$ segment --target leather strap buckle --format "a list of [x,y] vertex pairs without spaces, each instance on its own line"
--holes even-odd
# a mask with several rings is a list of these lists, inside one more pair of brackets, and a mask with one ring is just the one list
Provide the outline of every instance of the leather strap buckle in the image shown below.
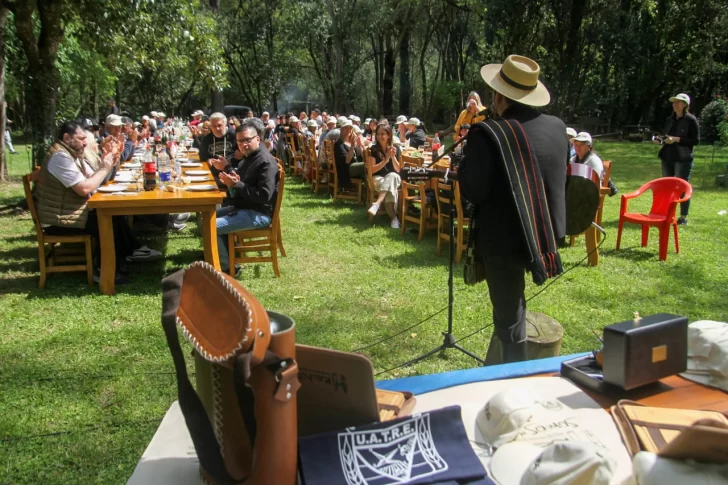
[[287,402],[291,400],[301,385],[298,379],[298,367],[296,361],[292,359],[286,359],[281,361],[277,369],[273,372],[276,382],[276,388],[274,394],[274,399],[281,402]]

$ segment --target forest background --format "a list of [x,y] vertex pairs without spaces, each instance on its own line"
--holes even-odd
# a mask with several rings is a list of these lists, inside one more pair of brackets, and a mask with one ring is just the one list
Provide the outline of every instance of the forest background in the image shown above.
[[722,0],[530,0],[525,2],[495,0],[0,0],[0,95],[7,103],[7,115],[14,123],[11,128],[32,134],[35,159],[40,159],[60,120],[85,116],[104,117],[108,98],[114,97],[120,109],[136,119],[154,109],[172,116],[188,116],[193,109],[218,110],[225,104],[247,105],[257,113],[322,109],[365,116],[416,115],[429,125],[447,126],[454,122],[469,91],[476,90],[487,104],[490,95],[479,75],[480,67],[517,53],[536,59],[542,67],[541,78],[553,95],[547,111],[563,118],[567,123],[597,133],[660,130],[671,109],[667,97],[686,91],[693,99],[691,110],[699,116],[706,105],[713,104],[701,126],[704,143],[719,140],[718,124],[728,113],[728,104],[720,96],[728,91],[728,4]]

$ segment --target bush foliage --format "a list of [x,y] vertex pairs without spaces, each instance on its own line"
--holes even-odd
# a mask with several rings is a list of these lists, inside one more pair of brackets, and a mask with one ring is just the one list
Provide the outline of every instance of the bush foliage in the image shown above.
[[719,125],[725,121],[728,114],[728,101],[719,96],[717,98],[705,106],[701,113],[700,120],[700,126],[701,142],[711,144],[719,140],[721,137],[719,129]]

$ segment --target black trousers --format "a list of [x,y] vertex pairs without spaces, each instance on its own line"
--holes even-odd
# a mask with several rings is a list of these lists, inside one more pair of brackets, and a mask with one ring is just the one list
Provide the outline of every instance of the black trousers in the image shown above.
[[[126,256],[133,254],[134,250],[141,247],[140,243],[133,233],[124,216],[112,216],[112,220],[117,268],[125,261]],[[95,210],[91,210],[88,215],[88,219],[85,228],[76,228],[56,226],[50,226],[44,229],[44,232],[49,235],[59,235],[57,236],[69,235],[88,234],[94,237],[94,245],[93,249],[95,257],[99,255],[100,248],[99,243],[99,232],[97,215]]]
[[493,320],[496,334],[503,344],[517,343],[525,341],[527,337],[526,326],[525,281],[525,262],[522,256],[491,256],[483,258],[486,279],[493,308]]

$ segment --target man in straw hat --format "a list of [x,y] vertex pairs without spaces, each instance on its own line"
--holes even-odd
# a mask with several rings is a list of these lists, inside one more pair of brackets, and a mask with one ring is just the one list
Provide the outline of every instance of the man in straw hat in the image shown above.
[[492,106],[497,118],[473,125],[470,130],[464,158],[458,167],[458,176],[464,196],[476,205],[475,228],[475,255],[478,268],[483,268],[493,307],[493,320],[496,334],[502,344],[504,362],[526,361],[526,327],[525,272],[530,271],[537,285],[563,271],[556,245],[562,243],[565,235],[565,191],[569,146],[563,121],[553,116],[543,114],[533,108],[548,105],[551,96],[539,79],[540,68],[536,62],[526,57],[511,55],[501,64],[492,64],[481,67],[481,76],[493,90]]

